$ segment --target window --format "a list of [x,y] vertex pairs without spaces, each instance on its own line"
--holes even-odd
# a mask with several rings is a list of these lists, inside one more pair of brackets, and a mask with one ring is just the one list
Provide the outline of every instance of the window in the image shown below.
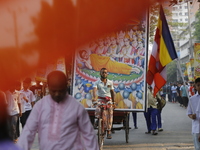
[[182,19],[179,20],[182,22]]
[[186,13],[185,11],[185,16],[188,15],[187,11]]
[[173,11],[177,10],[177,7],[173,7]]
[[178,22],[178,19],[173,19],[173,22]]
[[179,13],[180,16],[182,16],[182,13]]
[[178,16],[178,13],[174,13],[174,16]]
[[188,21],[187,17],[185,20],[186,21]]

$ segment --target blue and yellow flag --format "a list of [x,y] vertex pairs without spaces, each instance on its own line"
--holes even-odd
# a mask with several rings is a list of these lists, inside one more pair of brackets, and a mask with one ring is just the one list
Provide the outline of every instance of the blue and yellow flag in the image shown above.
[[154,40],[153,48],[152,49],[152,53],[150,57],[149,65],[147,75],[147,83],[152,86],[152,87],[154,90],[154,97],[158,91],[163,87],[166,82],[166,78],[167,78],[166,74],[166,70],[165,66],[173,60],[177,58],[178,58],[175,49],[174,45],[169,29],[164,13],[162,6],[160,6],[160,12],[159,16],[158,23]]

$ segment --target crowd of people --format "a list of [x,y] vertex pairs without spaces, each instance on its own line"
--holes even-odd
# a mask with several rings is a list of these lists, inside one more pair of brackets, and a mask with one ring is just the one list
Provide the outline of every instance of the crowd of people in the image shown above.
[[[32,82],[30,78],[26,78],[23,82],[17,82],[13,83],[8,90],[4,91],[0,91],[0,149],[6,150],[10,149],[17,150],[27,150],[31,148],[36,132],[40,137],[42,136],[40,143],[40,149],[53,149],[57,147],[56,149],[62,149],[61,147],[65,147],[64,149],[70,149],[76,147],[77,149],[81,149],[84,147],[91,150],[98,149],[98,146],[96,138],[93,127],[90,122],[89,117],[83,106],[72,97],[68,94],[69,92],[67,84],[69,82],[66,76],[63,72],[59,71],[53,71],[48,75],[47,80],[47,84],[42,85],[38,80],[35,85],[30,84]],[[58,118],[58,114],[65,114],[63,118],[59,117]],[[67,137],[68,141],[67,143],[62,139]],[[58,141],[63,144],[57,144]],[[75,132],[71,133],[72,129]],[[48,84],[48,91],[46,86]],[[83,140],[84,146],[82,142],[79,142]],[[13,144],[17,142],[17,145]],[[83,136],[78,136],[81,134]],[[66,115],[71,114],[73,115]]]
[[[68,86],[70,81],[66,78],[65,74],[59,71],[54,71],[48,75],[47,82],[42,84],[38,80],[33,86],[31,79],[27,78],[22,82],[16,82],[6,91],[1,91],[0,94],[1,111],[0,116],[1,116],[0,123],[2,134],[0,134],[0,139],[6,142],[0,142],[0,146],[5,147],[8,145],[15,147],[20,150],[20,148],[12,144],[13,142],[18,144],[22,149],[30,149],[36,133],[41,137],[45,136],[45,138],[40,138],[40,148],[51,148],[55,146],[59,147],[56,143],[58,140],[68,136],[68,131],[63,132],[62,128],[69,128],[72,126],[66,122],[61,123],[62,118],[56,116],[61,113],[71,114],[68,111],[76,113],[72,116],[79,119],[72,119],[70,114],[69,117],[72,122],[71,123],[75,125],[79,131],[74,131],[73,135],[75,139],[67,144],[63,143],[61,145],[68,147],[69,145],[73,147],[76,142],[80,140],[77,136],[80,132],[87,135],[82,137],[85,142],[91,137],[87,146],[90,149],[98,147],[92,124],[90,122],[89,116],[82,105],[69,95],[70,92]],[[199,91],[200,84],[200,80],[199,78],[195,80],[196,87],[193,82],[189,82],[189,85],[180,83],[176,84],[172,84],[166,88],[164,88],[155,96],[153,95],[153,91],[151,86],[148,87],[147,96],[148,94],[147,107],[147,112],[144,112],[144,116],[147,124],[147,134],[158,135],[157,131],[163,131],[161,120],[161,112],[166,102],[166,93],[168,96],[168,102],[175,103],[179,102],[181,107],[188,108],[187,113],[190,118],[193,119],[193,125],[192,132],[194,132],[194,143],[200,139],[198,135],[200,133],[195,128],[196,124],[199,124],[197,115],[199,110],[197,103],[198,103],[198,92],[195,97],[195,92]],[[103,67],[100,73],[101,77],[99,81],[96,82],[96,89],[100,90],[100,86],[102,83],[102,89],[103,95],[97,95],[94,91],[94,96],[95,100],[104,100],[104,85],[109,88],[105,92],[108,93],[112,93],[113,88],[107,82],[112,82],[107,79],[107,69]],[[112,118],[106,118],[110,121],[107,127],[107,138],[111,139]],[[137,113],[134,113],[133,118],[135,129],[137,129]],[[63,109],[68,106],[68,102],[74,108],[78,108],[72,111]],[[20,132],[20,123],[24,132]],[[113,94],[106,96],[111,98]],[[83,122],[85,125],[83,130],[82,126]],[[190,101],[188,101],[188,97],[191,97]],[[112,112],[111,110],[110,117],[112,117]],[[82,145],[78,144],[76,145],[82,147]],[[197,143],[194,147],[199,146]],[[112,101],[114,104],[114,96]],[[50,140],[51,144],[47,141]],[[39,100],[43,98],[43,101]],[[85,129],[87,129],[87,134],[85,130]],[[47,138],[49,140],[43,140]]]
[[194,84],[193,80],[188,82],[184,82],[186,83],[181,82],[175,83],[170,83],[170,85],[168,85],[163,88],[163,92],[166,96],[167,93],[168,100],[169,102],[176,103],[180,103],[180,106],[186,108],[187,108],[188,104],[188,97],[190,97],[194,95],[196,90]]
[[[44,93],[44,89],[46,89],[46,87],[41,85],[40,82],[41,81],[36,81],[36,85],[32,85],[32,81],[31,78],[26,78],[22,81],[24,82],[16,81],[15,81],[9,89],[3,92],[5,95],[5,101],[8,114],[7,125],[8,123],[9,136],[14,143],[16,143],[20,134],[20,129],[24,127],[32,109],[35,103],[40,100],[43,96],[47,94],[46,90]],[[20,125],[20,123],[21,124],[21,128]]]

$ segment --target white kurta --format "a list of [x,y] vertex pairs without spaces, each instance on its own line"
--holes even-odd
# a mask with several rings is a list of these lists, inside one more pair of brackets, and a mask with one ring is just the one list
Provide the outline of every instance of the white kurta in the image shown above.
[[35,135],[38,130],[39,146],[39,150],[85,150],[83,149],[90,150],[98,150],[98,144],[96,136],[92,125],[89,118],[88,113],[84,110],[86,109],[71,96],[66,96],[65,100],[59,103],[54,102],[49,94],[35,104],[29,117],[23,130],[18,142],[18,145],[25,150],[29,150],[34,140]]

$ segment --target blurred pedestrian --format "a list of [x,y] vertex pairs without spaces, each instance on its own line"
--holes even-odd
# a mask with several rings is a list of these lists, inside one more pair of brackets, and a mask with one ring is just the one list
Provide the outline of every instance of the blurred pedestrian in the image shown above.
[[180,89],[180,93],[183,101],[183,105],[186,109],[188,105],[188,89],[187,85],[183,84]]
[[136,129],[138,129],[137,122],[137,112],[132,112],[133,120],[135,130]]
[[190,82],[189,89],[189,95],[190,97],[194,95],[195,93],[194,82],[190,81],[189,84]]
[[177,88],[176,84],[173,84],[173,86],[171,86],[172,100],[171,98],[172,102],[172,103],[176,103],[177,101]]
[[20,118],[22,115],[22,106],[20,97],[21,83],[20,81],[16,81],[16,85],[15,90],[17,96],[20,102],[19,109],[21,111],[21,115],[20,113],[17,121],[17,128],[16,126],[17,130],[17,137],[21,136],[20,135]]
[[41,84],[40,85],[41,81],[40,81],[36,79],[35,78],[36,84],[30,87],[30,89],[33,93],[36,99],[36,102],[42,98],[43,96],[43,89],[42,91],[43,88]]
[[47,77],[47,82],[50,94],[44,97],[39,101],[35,105],[29,117],[20,137],[18,142],[19,146],[25,150],[30,150],[35,137],[35,135],[38,131],[39,143],[39,149],[44,150],[73,150],[71,149],[77,150],[81,150],[85,149],[90,150],[95,150],[99,149],[98,144],[94,130],[89,118],[88,114],[83,106],[78,102],[71,96],[67,94],[67,77],[63,72],[59,71],[54,71],[49,73]]
[[9,115],[8,120],[8,125],[10,133],[10,136],[12,140],[16,143],[18,138],[17,127],[17,122],[19,118],[20,117],[22,116],[21,109],[21,103],[19,98],[19,94],[15,91],[16,87],[16,83],[14,83],[9,89],[9,90],[5,92],[8,105],[8,111]]
[[34,105],[35,101],[36,100],[34,95],[32,91],[30,90],[29,89],[29,88],[31,84],[31,80],[30,78],[26,78],[23,82],[23,88],[20,92],[20,95],[21,103],[23,106],[22,117],[21,115],[20,121],[22,125],[23,128],[27,120]]
[[180,89],[182,85],[181,83],[178,83],[177,90],[177,99],[180,104],[180,107],[183,107],[183,101],[181,96],[181,92]]
[[10,137],[9,131],[8,127],[9,127],[8,123],[9,115],[7,109],[7,105],[5,93],[4,94],[1,90],[0,92],[0,150],[21,150],[20,148],[15,145],[17,144],[14,144]]
[[158,133],[156,131],[157,127],[157,123],[156,119],[158,112],[157,105],[158,101],[157,103],[157,97],[159,97],[157,94],[155,98],[153,95],[153,90],[151,86],[150,86],[147,92],[148,92],[148,104],[147,108],[148,108],[147,112],[144,112],[144,114],[146,121],[148,131],[144,133],[148,134],[151,133],[152,130],[152,135],[157,135]]
[[199,104],[200,100],[199,96],[200,98],[200,78],[197,78],[195,81],[195,85],[197,92],[196,94],[191,97],[190,98],[188,105],[187,112],[188,117],[192,119],[192,133],[193,139],[195,150],[200,150],[200,130],[199,125],[200,127],[200,121],[199,117],[200,113],[200,106]]
[[171,102],[172,102],[172,93],[171,89],[172,83],[171,83],[167,86],[168,96],[168,101]]
[[[162,124],[162,119],[161,114],[162,110],[166,104],[165,96],[163,94],[160,94],[160,97],[157,97],[157,103],[158,101],[157,106],[158,111],[157,116],[158,129],[159,133],[161,131],[163,131]],[[162,93],[162,91],[160,92]]]

